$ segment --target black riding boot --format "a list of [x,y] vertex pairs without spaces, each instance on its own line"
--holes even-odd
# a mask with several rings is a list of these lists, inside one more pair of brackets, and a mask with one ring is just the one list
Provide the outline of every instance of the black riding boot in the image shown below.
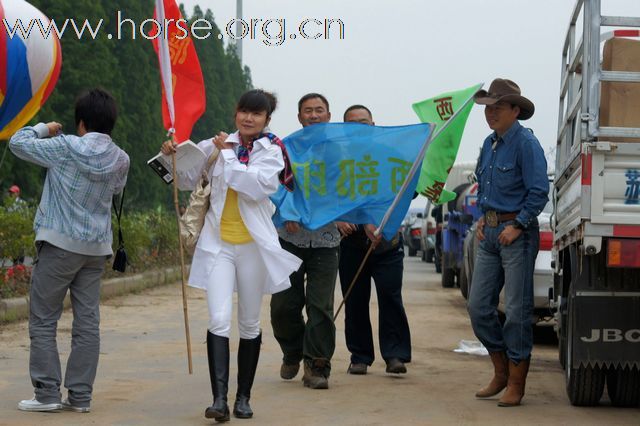
[[207,334],[207,351],[210,376],[213,398],[213,405],[205,410],[205,417],[214,419],[219,422],[224,422],[230,419],[229,412],[229,408],[227,404],[227,399],[229,372],[229,340],[228,338],[215,335],[208,331]]
[[261,342],[261,334],[253,339],[240,339],[238,354],[238,387],[233,412],[235,417],[240,418],[251,418],[253,415],[249,402],[251,389],[254,381],[259,357]]

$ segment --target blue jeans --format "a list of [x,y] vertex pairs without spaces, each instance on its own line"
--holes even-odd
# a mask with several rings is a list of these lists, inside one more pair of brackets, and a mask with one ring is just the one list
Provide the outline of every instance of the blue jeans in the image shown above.
[[[485,225],[484,230],[485,239],[480,242],[475,262],[468,304],[468,310],[475,335],[490,352],[506,351],[508,357],[516,363],[530,358],[533,343],[532,328],[533,300],[533,277],[535,262],[539,246],[539,230],[536,224],[532,223],[527,230],[523,230],[520,236],[508,246],[501,245],[498,241],[498,236],[509,222],[505,222],[494,228]],[[505,322],[502,326],[498,318],[497,308],[500,293],[504,286],[505,292]]]

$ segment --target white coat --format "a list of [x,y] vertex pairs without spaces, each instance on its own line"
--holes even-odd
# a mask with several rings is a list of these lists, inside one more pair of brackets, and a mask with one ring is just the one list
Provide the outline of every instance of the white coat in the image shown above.
[[[238,205],[241,217],[252,238],[256,244],[267,271],[262,289],[265,294],[273,294],[290,288],[289,274],[298,270],[302,262],[299,258],[285,250],[280,245],[277,232],[271,218],[274,208],[268,196],[276,192],[280,184],[279,175],[284,166],[284,162],[281,148],[273,143],[268,138],[264,137],[254,142],[248,165],[241,164],[237,157],[234,149],[223,149],[209,173],[211,185],[210,205],[193,257],[188,284],[193,287],[205,289],[210,275],[221,247],[220,222],[225,202],[227,191],[229,187],[238,192]],[[202,166],[185,173],[178,173],[180,189],[188,190],[194,189],[206,164],[206,160]],[[198,143],[198,147],[209,157],[214,147],[212,139],[208,139]],[[227,143],[240,144],[238,132],[228,136]],[[237,266],[251,268],[251,264]]]

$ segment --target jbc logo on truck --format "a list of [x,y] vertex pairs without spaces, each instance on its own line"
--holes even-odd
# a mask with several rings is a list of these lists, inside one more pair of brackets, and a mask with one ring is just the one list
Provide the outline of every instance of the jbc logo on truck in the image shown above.
[[624,330],[610,328],[608,329],[591,329],[591,337],[581,337],[581,340],[586,343],[604,342],[609,343],[627,341],[631,343],[640,343],[640,329],[631,329],[625,332]]

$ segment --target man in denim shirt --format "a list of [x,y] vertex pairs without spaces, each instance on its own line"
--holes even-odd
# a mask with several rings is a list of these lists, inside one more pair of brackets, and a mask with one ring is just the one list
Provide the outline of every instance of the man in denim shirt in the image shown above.
[[[478,178],[478,203],[483,213],[477,224],[477,235],[479,244],[469,298],[468,309],[475,334],[489,351],[494,367],[494,376],[489,385],[475,393],[480,398],[494,396],[507,387],[499,401],[498,406],[518,406],[523,396],[532,347],[533,273],[539,245],[539,232],[537,217],[548,201],[547,165],[543,150],[532,131],[521,126],[518,120],[528,120],[534,113],[534,104],[520,94],[520,88],[511,80],[497,79],[492,82],[489,91],[481,90],[474,95],[475,102],[485,106],[486,121],[494,132],[485,139],[475,172]],[[498,320],[497,307],[500,291],[505,288],[506,320],[503,327]]]
[[[29,331],[31,342],[29,368],[35,395],[33,399],[20,401],[18,408],[24,411],[56,411],[63,408],[82,413],[89,412],[100,349],[99,322],[100,283],[107,257],[112,255],[111,205],[113,194],[121,192],[125,186],[129,164],[129,156],[114,143],[110,136],[117,117],[116,103],[112,96],[103,90],[95,89],[79,97],[75,107],[75,121],[78,136],[61,134],[62,125],[54,122],[21,129],[10,140],[10,149],[18,157],[47,169],[43,192],[34,222],[38,254],[31,281]],[[68,358],[64,384],[68,391],[68,398],[61,402],[61,369],[56,340],[57,323],[63,310],[63,302],[69,289],[73,313],[71,351]]]
[[[299,270],[291,275],[291,288],[273,295],[271,301],[271,322],[275,336],[283,352],[283,361],[280,372],[281,379],[291,380],[298,374],[301,360],[304,360],[303,385],[312,389],[327,389],[331,366],[330,362],[335,349],[335,326],[333,320],[334,293],[338,268],[340,235],[335,224],[331,223],[317,230],[313,231],[304,228],[297,222],[288,221],[278,231],[282,247],[304,261]],[[327,99],[319,93],[309,93],[301,98],[298,104],[299,113],[297,118],[303,127],[330,121],[331,116]],[[306,308],[307,319],[306,324],[301,311]]]

